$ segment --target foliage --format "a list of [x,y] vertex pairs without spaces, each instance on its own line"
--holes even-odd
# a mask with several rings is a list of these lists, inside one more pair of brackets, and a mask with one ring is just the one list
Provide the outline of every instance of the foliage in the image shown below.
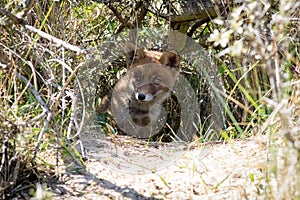
[[[76,74],[85,64],[85,60],[91,50],[117,34],[127,33],[132,36],[128,30],[137,27],[158,27],[166,30],[170,27],[183,31],[204,47],[213,56],[212,65],[222,80],[222,86],[219,95],[226,114],[226,122],[220,133],[208,124],[210,112],[205,103],[210,97],[208,83],[186,62],[183,71],[202,102],[202,123],[199,132],[205,127],[206,133],[200,135],[200,140],[217,139],[243,138],[255,134],[269,134],[270,138],[269,144],[270,170],[266,175],[268,185],[265,189],[267,198],[292,198],[299,197],[300,180],[296,180],[299,176],[299,166],[300,110],[300,68],[299,2],[279,1],[250,1],[233,4],[220,3],[216,13],[211,13],[211,4],[206,5],[212,15],[199,19],[190,19],[201,12],[195,8],[193,15],[188,15],[181,1],[82,1],[15,1],[8,0],[0,2],[0,132],[1,136],[0,167],[0,198],[11,198],[15,195],[22,197],[29,195],[18,192],[41,186],[33,184],[39,181],[46,182],[46,177],[58,178],[59,158],[65,156],[77,158],[79,154],[76,149],[61,151],[68,148],[69,141],[77,141],[81,122],[76,116],[78,98],[76,94]],[[115,77],[120,73],[120,64],[126,65],[121,58],[119,63],[112,63],[103,81],[110,82],[111,86],[117,81]],[[114,125],[108,122],[106,129],[111,130]],[[171,110],[177,106],[170,106]]]

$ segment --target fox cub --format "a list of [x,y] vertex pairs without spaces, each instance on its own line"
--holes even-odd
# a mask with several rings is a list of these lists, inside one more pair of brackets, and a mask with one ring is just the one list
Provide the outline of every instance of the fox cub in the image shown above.
[[166,120],[166,114],[161,104],[169,97],[174,86],[179,73],[179,57],[176,53],[170,52],[159,52],[140,49],[134,44],[130,42],[127,42],[124,49],[125,51],[127,67],[127,72],[125,76],[121,78],[115,86],[112,94],[111,103],[111,111],[120,129],[127,134],[135,136],[139,138],[147,138],[155,135],[163,126]]

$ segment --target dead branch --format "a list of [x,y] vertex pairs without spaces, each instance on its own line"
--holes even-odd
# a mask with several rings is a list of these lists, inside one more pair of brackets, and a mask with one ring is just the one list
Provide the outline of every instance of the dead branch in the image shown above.
[[56,43],[59,47],[61,46],[65,48],[75,52],[79,55],[83,55],[87,54],[87,51],[81,48],[68,43],[65,41],[57,38],[34,27],[27,24],[25,24],[24,27],[29,30],[39,35],[39,36],[48,40],[51,42]]
[[[12,22],[12,23],[17,24],[21,24],[23,21],[23,19],[18,17],[14,15],[2,8],[0,8],[0,13],[5,16],[9,18]],[[10,25],[10,23],[6,23],[6,25]]]
[[[34,27],[25,23],[23,19],[14,15],[2,8],[0,8],[0,13],[6,16],[15,24],[19,24],[23,25],[26,29],[37,34],[41,37],[46,39],[58,45],[58,47],[62,46],[63,47],[70,50],[75,52],[79,55],[83,55],[87,54],[87,51],[81,48],[68,43],[68,42],[65,41],[57,38]],[[31,5],[32,7],[32,2],[28,4],[28,8],[29,10]],[[21,16],[23,16],[22,14]]]
[[[61,89],[59,93],[56,97],[57,100],[60,99],[64,92],[66,88],[70,83],[77,73],[81,67],[85,65],[85,63],[81,63],[75,68],[74,72],[73,70],[71,75],[70,75]],[[51,111],[52,110],[58,106],[59,102],[60,101],[54,101],[51,106],[50,109],[51,107]]]
[[19,73],[15,70],[14,72],[17,78],[24,82],[27,86],[28,85],[32,93],[42,108],[44,110],[48,112],[49,112],[49,110],[44,102],[42,98],[39,94],[39,93],[26,77],[25,77]]

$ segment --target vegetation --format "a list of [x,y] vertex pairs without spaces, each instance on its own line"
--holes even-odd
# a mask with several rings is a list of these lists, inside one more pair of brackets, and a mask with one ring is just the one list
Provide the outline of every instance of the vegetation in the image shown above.
[[[146,38],[153,33],[148,28],[163,30],[166,34],[170,28],[188,36],[203,47],[211,59],[209,65],[218,79],[216,87],[209,87],[208,75],[193,68],[195,63],[183,62],[184,67],[182,73],[189,81],[198,97],[201,110],[201,123],[197,128],[199,135],[194,139],[200,142],[214,140],[229,140],[233,138],[244,138],[257,134],[267,134],[269,138],[268,145],[268,171],[266,179],[265,195],[267,199],[300,199],[300,79],[300,13],[300,3],[285,0],[267,1],[217,1],[213,4],[209,1],[200,2],[191,0],[185,1],[130,1],[126,0],[116,1],[17,1],[5,0],[0,2],[0,135],[0,198],[9,199],[18,194],[20,198],[27,196],[29,189],[43,187],[39,184],[60,177],[59,166],[61,157],[68,157],[84,165],[81,153],[73,147],[80,142],[80,116],[77,112],[81,107],[78,92],[78,74],[88,65],[95,50],[100,51],[98,47],[115,38],[134,39],[137,27],[145,32],[139,33]],[[117,77],[124,71],[125,61],[120,56],[117,62],[110,63],[100,79],[96,97],[92,96],[90,100],[97,103],[117,81]],[[117,131],[117,127],[110,121],[100,116],[103,128],[113,137]],[[214,127],[210,116],[215,112],[225,116],[221,123]],[[190,44],[187,38],[182,44],[184,51],[189,51]],[[176,126],[174,121],[176,114],[170,114],[168,124]],[[214,111],[214,107],[207,106],[207,102],[218,102],[218,110]],[[149,48],[162,50],[161,46],[153,46],[154,42],[149,42]],[[179,109],[170,102],[169,110]],[[164,129],[162,137],[173,129]]]

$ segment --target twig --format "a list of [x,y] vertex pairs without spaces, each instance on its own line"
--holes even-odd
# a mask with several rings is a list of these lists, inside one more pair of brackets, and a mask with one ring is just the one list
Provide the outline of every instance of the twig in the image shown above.
[[67,95],[71,97],[72,101],[71,110],[70,120],[69,125],[67,129],[67,139],[69,140],[71,139],[70,134],[71,136],[71,131],[73,123],[74,123],[76,129],[80,128],[79,127],[77,120],[76,111],[77,113],[77,99],[76,95],[72,92],[68,91]]
[[[27,64],[30,68],[32,72],[33,79],[35,88],[37,87],[37,79],[35,69],[33,65],[30,61],[28,61],[21,57],[22,56],[18,54],[14,51],[10,49],[11,48],[5,45],[0,43],[0,45],[8,51],[15,55],[17,57],[23,62]],[[22,95],[24,93],[23,91],[25,91],[27,86],[24,89],[19,96],[20,99]],[[19,99],[16,100],[19,101]]]
[[139,15],[137,16],[137,20],[134,21],[138,24],[135,25],[139,26],[142,22],[142,21],[146,15],[148,11],[147,7],[149,7],[149,2],[147,1],[141,1],[141,2],[140,6],[135,9],[139,9],[139,8],[141,9]]
[[235,104],[241,108],[246,112],[253,116],[256,114],[247,107],[237,100],[235,99],[230,95],[230,96],[226,94],[226,93],[221,90],[216,88],[216,89],[219,93],[220,94],[224,97],[231,101]]
[[33,0],[26,0],[26,5],[25,9],[21,12],[17,14],[18,17],[23,19],[31,9],[34,5],[33,6],[34,2]]
[[106,3],[106,5],[114,14],[123,25],[131,29],[133,28],[133,26],[129,21],[124,19],[119,11],[112,5],[108,3],[107,5]]
[[[60,64],[71,73],[71,74],[65,82],[63,86],[57,85],[59,84],[53,83],[51,82],[50,84],[60,90],[60,92],[57,96],[56,98],[57,100],[61,98],[64,93],[64,91],[72,79],[77,73],[81,66],[82,66],[86,63],[82,63],[77,66],[74,71],[73,71],[71,67],[69,66],[64,62],[60,60],[56,59],[51,59],[47,61],[50,62],[57,62]],[[82,124],[80,127],[77,121],[76,114],[75,114],[77,110],[76,108],[77,104],[77,96],[72,93],[74,92],[66,91],[66,94],[71,97],[72,101],[72,104],[71,111],[72,109],[70,123],[68,127],[67,134],[67,139],[71,140],[70,135],[70,133],[73,121],[76,129],[77,129],[77,133],[74,137],[78,136],[82,128]],[[58,106],[59,101],[55,101],[57,102],[53,102],[50,108],[52,110]],[[80,84],[79,81],[78,84]],[[81,88],[80,85],[79,88]],[[85,112],[84,110],[83,113]]]
[[48,40],[55,43],[59,46],[63,46],[63,47],[72,51],[77,52],[78,55],[87,54],[87,51],[71,44],[67,43],[67,42],[57,38],[34,27],[27,24],[25,24],[24,27],[29,30]]
[[29,81],[27,78],[20,74],[15,70],[14,72],[17,78],[18,78],[24,82],[28,85],[32,93],[35,97],[36,99],[43,109],[44,111],[45,109],[48,113],[49,110],[41,97],[38,92],[35,88]]
[[188,31],[187,34],[189,37],[192,37],[194,32],[196,31],[198,27],[199,27],[203,24],[208,22],[212,19],[208,18],[205,18],[197,20],[195,23],[194,22]]
[[[21,11],[21,12],[16,15],[14,15],[6,10],[2,8],[0,8],[0,12],[1,14],[6,16],[15,24],[20,24],[24,22],[24,18],[33,6],[34,2],[33,0],[26,0],[26,5],[25,9]],[[8,24],[10,24],[9,22]]]
[[0,13],[5,16],[6,16],[15,24],[21,24],[23,21],[24,20],[14,15],[2,8],[0,8]]
[[[14,15],[2,8],[0,8],[0,13],[6,16],[15,24],[21,24],[27,29],[30,31],[31,31],[48,40],[55,43],[59,46],[62,46],[67,49],[77,52],[78,55],[87,54],[87,51],[71,44],[67,43],[67,42],[57,38],[36,28],[25,23],[23,19],[18,17]],[[30,1],[27,5],[27,6],[24,13],[21,14],[21,16],[25,15],[30,9],[32,6],[32,1]]]
[[[286,99],[282,99],[279,103],[274,100],[264,97],[263,96],[262,101],[263,101],[267,103],[267,105],[271,106],[274,110],[273,111],[269,116],[267,120],[265,122],[260,129],[260,134],[264,133],[264,132],[270,124],[274,124],[275,122],[273,121],[277,113],[280,113],[280,110],[288,103]],[[275,119],[278,120],[280,119]]]
[[35,146],[35,150],[33,155],[32,162],[34,162],[36,157],[36,155],[38,151],[41,141],[44,135],[46,129],[50,120],[51,120],[52,116],[52,112],[48,111],[50,112],[47,112],[47,117],[43,124],[43,126],[39,134],[38,139]]
[[[65,83],[61,89],[59,93],[56,97],[57,100],[60,99],[63,94],[64,91],[71,81],[75,76],[79,70],[85,63],[80,63],[75,69],[65,82]],[[54,101],[50,107],[51,111],[52,110],[58,106],[59,102],[60,101],[55,101],[55,103]]]

